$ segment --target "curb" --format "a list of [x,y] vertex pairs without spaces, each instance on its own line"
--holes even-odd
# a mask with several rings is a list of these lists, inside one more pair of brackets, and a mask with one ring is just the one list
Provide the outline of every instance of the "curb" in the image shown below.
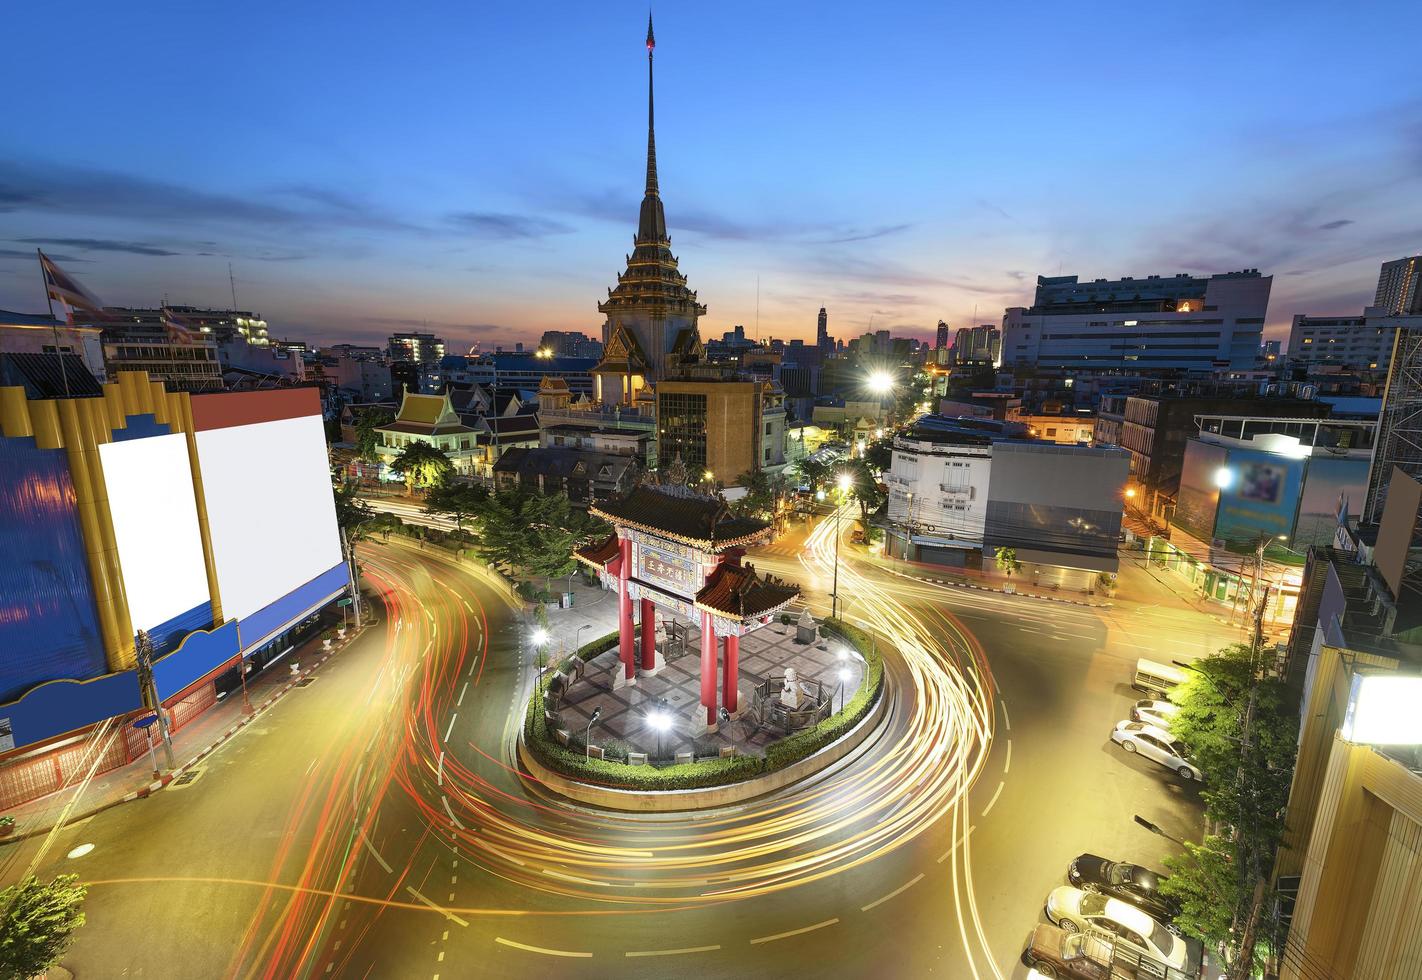
[[932,579],[919,576],[908,575],[890,568],[884,569],[899,577],[928,584],[935,584],[1014,596],[1092,608],[1111,608],[1114,604],[1110,602],[1103,603],[1016,592],[1007,592],[1006,590],[947,579]]
[[524,730],[520,724],[516,748],[517,756],[529,776],[544,787],[574,801],[623,812],[658,813],[713,809],[739,803],[778,791],[820,773],[843,760],[885,729],[890,721],[890,683],[887,675],[874,707],[845,735],[811,755],[775,772],[730,784],[692,789],[670,790],[636,790],[607,787],[583,782],[556,772],[541,763],[525,743]]
[[[134,791],[81,813],[70,816],[65,823],[76,823],[124,803],[147,798],[165,787],[222,745],[286,694],[300,681],[311,674],[334,654],[346,647],[370,628],[371,623],[339,645],[334,645],[307,669],[295,675],[284,685],[217,738],[181,765]],[[0,839],[0,847],[48,834],[55,828],[51,825]]]

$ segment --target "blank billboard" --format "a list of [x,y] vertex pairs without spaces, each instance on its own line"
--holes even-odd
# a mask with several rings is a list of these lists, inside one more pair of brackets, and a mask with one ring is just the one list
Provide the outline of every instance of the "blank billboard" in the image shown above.
[[1422,484],[1394,465],[1374,551],[1375,564],[1395,598],[1399,598],[1401,585],[1422,501]]
[[186,437],[180,433],[102,444],[98,447],[133,629],[150,631],[210,600],[192,480]]
[[304,416],[198,431],[197,440],[212,545],[224,617],[243,619],[338,565],[342,561],[322,420],[319,416]]

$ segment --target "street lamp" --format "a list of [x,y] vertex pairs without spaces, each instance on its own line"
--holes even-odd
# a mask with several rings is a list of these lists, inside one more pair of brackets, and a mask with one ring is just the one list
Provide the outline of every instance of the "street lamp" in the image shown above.
[[549,637],[548,630],[538,626],[532,633],[530,639],[535,651],[535,666],[538,672],[535,687],[535,707],[541,713],[542,695],[542,677],[546,669],[546,665],[540,662],[541,656],[541,649],[548,641]]
[[601,715],[601,708],[597,707],[592,714],[585,733],[585,759],[590,759],[590,732],[592,727],[599,719]]
[[662,758],[662,737],[665,732],[669,731],[672,725],[672,719],[668,712],[661,706],[647,717],[648,723],[657,734],[657,757]]
[[581,636],[583,630],[590,628],[594,624],[590,623],[586,623],[578,628],[575,635],[575,654],[582,649]]
[[889,393],[895,386],[894,376],[888,370],[878,369],[871,372],[867,380],[867,386],[871,392],[881,396]]
[[850,474],[842,471],[837,478],[837,484],[841,494],[841,498],[836,508],[835,543],[835,557],[832,592],[832,618],[837,618],[838,580],[840,560],[840,546],[842,513],[844,504],[844,497],[853,482]]
[[844,710],[844,700],[845,686],[852,676],[849,668],[841,668],[838,672],[838,678],[840,682],[840,711]]
[[1157,825],[1147,820],[1139,815],[1133,815],[1133,821],[1148,831],[1157,835],[1165,838],[1183,847],[1186,846],[1186,842],[1172,836],[1166,833]]

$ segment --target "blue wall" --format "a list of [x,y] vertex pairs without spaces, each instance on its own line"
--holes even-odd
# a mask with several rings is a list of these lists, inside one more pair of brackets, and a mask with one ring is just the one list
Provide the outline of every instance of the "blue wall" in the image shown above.
[[205,675],[210,673],[237,656],[237,622],[229,622],[214,630],[191,632],[175,651],[154,662],[154,681],[161,700],[166,700]]
[[61,679],[88,679],[104,674],[106,667],[66,453],[62,450],[37,449],[34,438],[0,438],[0,592],[0,701],[8,700],[45,681]]
[[333,567],[299,588],[240,621],[243,650],[244,654],[260,644],[266,637],[285,628],[313,606],[345,588],[349,583],[346,566],[343,562]]

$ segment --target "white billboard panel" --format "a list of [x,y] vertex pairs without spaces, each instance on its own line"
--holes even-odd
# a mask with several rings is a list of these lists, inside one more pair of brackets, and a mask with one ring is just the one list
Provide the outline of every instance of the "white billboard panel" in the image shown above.
[[150,630],[210,599],[208,588],[186,439],[182,433],[102,444],[98,447],[133,629]]
[[226,618],[245,618],[339,564],[341,556],[323,425],[320,416],[301,417],[200,431],[197,443],[222,608]]
[[1348,704],[1340,734],[1345,739],[1354,743],[1381,745],[1422,745],[1422,713],[1417,710],[1422,701],[1422,677],[1387,674],[1353,676]]

